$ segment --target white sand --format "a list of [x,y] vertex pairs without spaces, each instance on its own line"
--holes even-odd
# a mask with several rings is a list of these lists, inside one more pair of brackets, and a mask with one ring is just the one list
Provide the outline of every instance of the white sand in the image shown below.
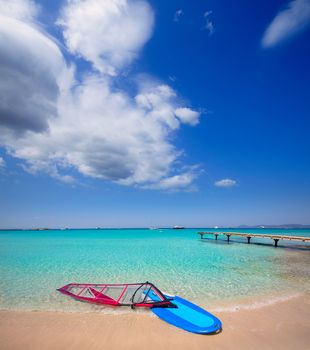
[[284,350],[310,350],[310,295],[303,295],[293,299],[251,310],[242,310],[234,312],[220,312],[216,314],[223,322],[223,330],[221,334],[205,336],[189,333],[176,328],[162,321],[156,317],[134,312],[123,315],[109,315],[97,313],[88,314],[72,313],[0,311],[0,350],[7,350],[35,350],[50,349],[83,350],[100,349],[115,350],[130,349],[134,350],[185,349],[196,350],[200,349],[251,350],[279,349]]

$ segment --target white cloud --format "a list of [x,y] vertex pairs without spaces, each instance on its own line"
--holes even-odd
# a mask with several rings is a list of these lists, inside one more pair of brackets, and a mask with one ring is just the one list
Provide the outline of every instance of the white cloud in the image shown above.
[[143,88],[143,92],[140,92],[135,98],[138,105],[140,107],[147,111],[149,116],[165,124],[172,129],[177,129],[180,125],[180,123],[195,125],[199,122],[200,113],[194,111],[189,108],[185,107],[179,107],[176,98],[176,92],[172,88],[167,85],[151,85]]
[[[61,87],[63,76],[66,69],[66,65],[61,52],[55,43],[38,29],[32,22],[34,11],[32,2],[25,2],[23,6],[17,7],[16,17],[12,11],[13,10],[0,12],[0,92],[1,96],[0,103],[0,127],[12,132],[24,132],[28,130],[44,130],[48,128],[48,120],[55,117],[57,113],[56,103]],[[29,23],[24,19],[30,16]],[[27,12],[26,3],[30,6]],[[23,21],[17,18],[24,18]],[[1,5],[0,10],[4,10]],[[21,1],[17,2],[21,5]]]
[[178,22],[180,19],[184,14],[183,10],[182,9],[178,9],[180,10],[177,10],[174,14],[173,20],[176,22]]
[[5,160],[1,157],[0,158],[0,170],[2,168],[3,169],[6,165],[6,164]]
[[147,2],[142,0],[77,0],[73,1],[69,1],[63,9],[61,17],[58,22],[63,28],[64,37],[68,48],[73,54],[77,54],[93,64],[94,67],[101,72],[114,76],[117,75],[118,71],[135,59],[143,46],[148,40],[152,33],[154,18],[153,11]]
[[0,0],[0,14],[17,19],[21,20],[32,21],[37,15],[39,11],[39,7],[38,6],[34,1],[30,0]]
[[279,12],[273,20],[266,30],[262,39],[262,46],[265,48],[271,47],[276,45],[297,34],[308,26],[310,25],[310,0],[293,0],[287,4],[286,8]]
[[213,35],[215,30],[214,24],[213,23],[210,18],[211,14],[212,16],[212,11],[206,11],[204,14],[205,22],[206,20],[205,24],[205,28],[208,32],[209,36]]
[[144,188],[161,190],[174,191],[184,190],[189,191],[194,191],[195,187],[191,186],[192,182],[197,178],[197,175],[195,167],[191,170],[178,175],[176,175],[161,179],[161,180],[154,184],[148,185]]
[[175,114],[183,123],[188,124],[194,126],[198,124],[199,122],[200,113],[192,110],[190,108],[184,107],[180,107],[182,108],[178,108],[175,110]]
[[215,186],[220,187],[226,187],[224,188],[236,186],[237,182],[236,180],[228,179],[221,179],[223,180],[219,180],[214,183]]
[[[64,175],[71,166],[85,176],[110,180],[123,185],[150,185],[150,188],[161,188],[166,182],[161,183],[162,179],[171,173],[171,167],[180,154],[169,141],[170,132],[181,125],[179,120],[174,114],[176,93],[166,85],[155,86],[152,90],[142,91],[132,100],[125,92],[115,91],[106,79],[92,74],[71,91],[67,91],[61,95],[58,105],[59,117],[49,121],[49,131],[44,133],[29,133],[18,140],[12,139],[6,144],[12,149],[11,154],[27,161],[28,168],[31,172],[44,171],[61,180],[68,182],[73,179]],[[182,174],[174,177],[174,188],[178,185],[183,188],[194,179],[194,174]],[[155,186],[158,181],[161,185]]]
[[[35,25],[35,18],[27,19],[19,14],[1,15],[0,28],[0,69],[2,79],[0,83],[0,145],[4,146],[9,154],[24,161],[23,168],[32,173],[44,172],[62,181],[70,183],[75,181],[72,173],[76,171],[85,176],[111,181],[123,185],[137,185],[144,188],[163,189],[177,189],[188,190],[197,175],[194,168],[185,171],[182,165],[177,172],[175,163],[183,152],[176,149],[171,142],[171,133],[185,123],[192,125],[198,124],[199,114],[181,103],[175,91],[166,84],[156,83],[149,78],[139,79],[137,96],[131,96],[124,90],[115,87],[114,78],[96,71],[91,71],[79,80],[75,80],[75,71],[67,65],[61,52],[56,43]],[[103,66],[109,62],[115,68],[112,61],[108,59],[101,62]],[[122,19],[122,15],[115,19],[115,27]],[[107,58],[111,53],[112,47],[107,47]],[[81,4],[79,0],[68,5]],[[119,52],[119,47],[115,47],[115,53]],[[94,40],[92,32],[89,39]],[[143,2],[134,2],[136,6]],[[92,0],[84,3],[93,4]]]

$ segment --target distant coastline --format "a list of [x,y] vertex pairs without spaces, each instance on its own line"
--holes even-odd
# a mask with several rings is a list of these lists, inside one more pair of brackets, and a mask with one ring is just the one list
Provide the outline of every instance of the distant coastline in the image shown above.
[[310,225],[298,224],[283,224],[279,225],[259,225],[255,226],[241,225],[233,228],[257,228],[266,228],[283,229],[306,229],[310,228]]
[[[187,229],[215,229],[219,230],[236,229],[310,229],[310,224],[281,224],[279,225],[250,225],[228,226],[217,226],[209,227],[205,226],[201,227],[181,227]],[[88,227],[78,228],[74,227],[58,228],[57,227],[51,228],[45,228],[47,227],[42,228],[38,227],[39,228],[0,228],[0,231],[37,231],[60,230],[96,230],[94,229],[101,230],[122,230],[126,229],[130,230],[135,229],[143,230],[145,229],[149,229],[149,227]],[[175,227],[160,227],[159,225],[158,229],[172,229]]]

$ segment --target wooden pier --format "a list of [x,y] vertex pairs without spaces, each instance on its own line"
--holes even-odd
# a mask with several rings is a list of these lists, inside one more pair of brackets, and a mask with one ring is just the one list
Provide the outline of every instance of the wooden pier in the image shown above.
[[219,235],[225,235],[227,239],[228,244],[231,236],[237,236],[247,238],[247,243],[250,244],[251,239],[254,238],[265,238],[272,239],[274,242],[274,246],[277,247],[278,245],[279,240],[286,240],[300,242],[310,242],[310,237],[298,236],[279,235],[265,234],[240,233],[238,232],[198,232],[196,233],[200,235],[201,239],[203,239],[205,234],[206,235],[212,235],[216,238],[214,239],[217,240]]

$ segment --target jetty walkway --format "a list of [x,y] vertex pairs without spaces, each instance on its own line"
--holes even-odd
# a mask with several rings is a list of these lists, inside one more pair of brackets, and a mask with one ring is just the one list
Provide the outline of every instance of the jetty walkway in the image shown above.
[[310,242],[310,237],[300,236],[279,235],[265,234],[240,233],[238,232],[197,232],[197,234],[199,234],[201,239],[203,239],[205,234],[206,235],[213,235],[217,241],[219,235],[225,235],[227,239],[227,242],[229,242],[231,236],[237,236],[247,238],[247,243],[250,244],[251,239],[254,238],[268,238],[273,240],[274,242],[274,246],[277,247],[278,245],[279,240],[286,240],[300,242]]

